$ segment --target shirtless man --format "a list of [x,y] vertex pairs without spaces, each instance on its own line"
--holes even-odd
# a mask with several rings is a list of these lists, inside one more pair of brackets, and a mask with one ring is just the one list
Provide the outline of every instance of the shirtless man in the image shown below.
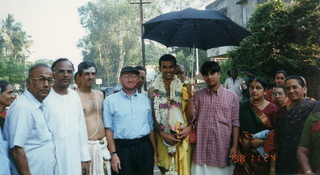
[[[89,165],[89,175],[105,175],[103,174],[111,175],[110,168],[110,154],[107,148],[107,143],[105,135],[105,131],[104,126],[102,120],[102,105],[104,98],[103,93],[98,90],[92,90],[92,86],[94,85],[96,77],[97,72],[96,67],[93,62],[83,61],[78,66],[78,73],[81,86],[77,91],[80,97],[85,117],[87,129],[89,144],[90,149],[91,161]],[[103,164],[106,163],[106,166]],[[103,168],[106,167],[106,169]]]

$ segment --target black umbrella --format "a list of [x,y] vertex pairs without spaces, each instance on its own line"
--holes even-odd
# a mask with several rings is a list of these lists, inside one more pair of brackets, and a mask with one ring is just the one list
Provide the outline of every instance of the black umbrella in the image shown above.
[[188,8],[181,11],[172,12],[161,15],[143,24],[144,30],[143,38],[153,40],[165,45],[165,46],[170,47],[174,46],[183,47],[198,48],[204,50],[216,47],[225,46],[238,46],[243,39],[252,34],[245,29],[231,20],[227,17],[221,13],[215,10],[210,9],[206,10],[199,10],[191,8]]

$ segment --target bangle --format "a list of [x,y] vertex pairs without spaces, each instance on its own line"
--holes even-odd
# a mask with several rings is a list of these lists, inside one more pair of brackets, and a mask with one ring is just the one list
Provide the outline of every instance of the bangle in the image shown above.
[[275,171],[275,169],[269,169],[269,171]]
[[312,172],[313,171],[309,170],[304,173],[306,174],[312,174]]

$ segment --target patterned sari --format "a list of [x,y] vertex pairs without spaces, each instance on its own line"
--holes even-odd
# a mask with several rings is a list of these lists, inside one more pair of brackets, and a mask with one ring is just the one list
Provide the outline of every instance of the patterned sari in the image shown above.
[[311,167],[313,172],[318,173],[320,173],[320,113],[316,113],[309,116],[305,124],[301,137],[299,145],[300,146],[304,147],[309,149],[310,155],[310,159],[309,157]]
[[240,175],[269,174],[270,158],[264,159],[259,153],[256,148],[252,147],[251,141],[253,140],[252,136],[257,133],[264,130],[273,128],[270,121],[270,116],[278,109],[274,104],[270,103],[262,110],[255,106],[250,103],[250,100],[246,100],[245,102],[241,103],[240,108],[240,128],[241,130],[239,140],[240,159],[235,168],[234,173],[236,175]]
[[276,115],[275,135],[275,139],[278,149],[277,161],[276,166],[276,174],[295,174],[299,168],[299,164],[297,158],[296,153],[303,127],[308,116],[313,113],[320,111],[320,106],[318,102],[308,99],[303,99],[296,104],[288,111],[286,110],[286,106],[279,108]]

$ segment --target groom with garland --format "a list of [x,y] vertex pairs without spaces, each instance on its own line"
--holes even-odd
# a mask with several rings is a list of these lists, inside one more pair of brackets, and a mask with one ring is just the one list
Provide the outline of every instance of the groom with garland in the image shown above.
[[182,95],[182,90],[183,84],[175,74],[176,62],[176,58],[168,53],[159,58],[159,71],[161,72],[156,78],[154,86],[148,90],[148,96],[152,102],[154,121],[154,128],[157,133],[156,135],[158,159],[158,163],[157,163],[162,175],[178,175],[178,168],[180,171],[180,175],[190,175],[191,153],[191,145],[189,141],[188,135],[192,128],[192,125],[189,126],[183,110],[182,104],[186,104],[188,97]]

